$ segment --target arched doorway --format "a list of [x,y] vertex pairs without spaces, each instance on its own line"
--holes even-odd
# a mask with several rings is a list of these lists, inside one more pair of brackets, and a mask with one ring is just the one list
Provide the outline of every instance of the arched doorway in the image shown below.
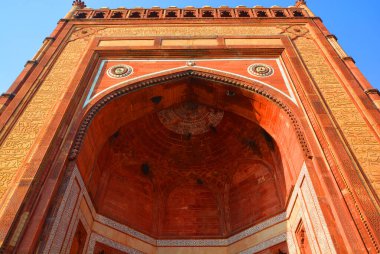
[[[303,130],[297,119],[297,109],[274,91],[268,91],[256,84],[248,84],[208,73],[196,72],[191,70],[154,79],[116,90],[94,103],[92,108],[86,113],[70,156],[76,165],[75,178],[79,178],[76,192],[84,194],[84,201],[77,207],[78,217],[77,222],[71,225],[71,235],[55,245],[62,245],[65,241],[68,249],[70,241],[77,242],[80,221],[87,221],[85,237],[78,246],[91,252],[101,252],[105,245],[126,252],[134,250],[150,253],[168,252],[166,248],[185,247],[212,248],[205,252],[237,253],[245,250],[252,253],[267,249],[276,248],[286,253],[298,244],[288,228],[296,228],[302,222],[300,210],[303,204],[296,202],[301,177],[307,175],[304,161],[312,157]],[[307,236],[316,240],[310,248],[319,248],[317,241],[326,241],[328,250],[333,253],[330,236]],[[306,227],[316,222],[307,217]],[[52,247],[57,242],[51,237]]]

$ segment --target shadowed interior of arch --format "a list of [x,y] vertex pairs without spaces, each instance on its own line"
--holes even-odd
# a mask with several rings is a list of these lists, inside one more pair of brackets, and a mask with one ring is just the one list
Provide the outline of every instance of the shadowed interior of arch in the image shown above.
[[87,131],[77,159],[77,163],[96,210],[100,214],[143,233],[159,239],[187,239],[220,238],[228,237],[283,212],[304,158],[302,148],[297,139],[297,135],[287,114],[277,105],[266,98],[248,91],[193,77],[187,77],[183,79],[169,81],[119,97],[110,102],[96,114]]

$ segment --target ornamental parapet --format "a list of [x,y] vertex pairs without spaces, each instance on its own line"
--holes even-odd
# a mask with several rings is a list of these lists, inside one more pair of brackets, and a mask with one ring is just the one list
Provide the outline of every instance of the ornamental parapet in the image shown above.
[[198,18],[211,19],[232,19],[237,18],[242,19],[253,18],[257,19],[264,18],[296,18],[311,17],[304,8],[294,7],[283,8],[278,6],[274,6],[269,8],[258,6],[251,8],[244,6],[237,6],[235,9],[227,6],[222,6],[218,8],[214,8],[209,6],[205,6],[201,8],[196,8],[191,6],[183,8],[172,7],[166,8],[154,7],[147,9],[138,7],[131,9],[127,9],[122,7],[115,9],[102,8],[98,9],[85,8],[75,11],[71,19],[153,19],[194,19]]

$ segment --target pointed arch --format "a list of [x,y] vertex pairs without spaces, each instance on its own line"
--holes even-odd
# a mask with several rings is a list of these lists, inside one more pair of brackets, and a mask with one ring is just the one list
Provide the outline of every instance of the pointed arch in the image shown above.
[[77,157],[88,129],[95,116],[107,105],[116,99],[143,89],[145,89],[173,81],[189,78],[204,80],[213,82],[226,87],[226,88],[239,89],[259,96],[266,99],[271,103],[276,105],[280,110],[286,114],[297,136],[298,142],[302,149],[305,158],[312,158],[312,154],[303,130],[297,116],[296,110],[289,105],[293,104],[286,98],[274,90],[254,82],[253,83],[249,83],[229,77],[211,73],[195,70],[187,70],[139,81],[133,84],[128,85],[109,92],[97,101],[89,108],[85,114],[78,130],[72,147],[69,156],[69,160],[75,160]]

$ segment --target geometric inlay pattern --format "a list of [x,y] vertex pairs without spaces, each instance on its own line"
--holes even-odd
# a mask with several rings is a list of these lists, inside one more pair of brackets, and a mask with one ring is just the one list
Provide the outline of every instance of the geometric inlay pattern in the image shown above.
[[127,65],[116,65],[114,66],[113,66],[107,70],[107,75],[112,78],[121,78],[129,76],[133,72],[133,68],[131,66]]
[[259,77],[268,77],[274,74],[274,70],[271,66],[264,64],[260,63],[258,64],[253,64],[248,67],[248,71],[251,75]]

